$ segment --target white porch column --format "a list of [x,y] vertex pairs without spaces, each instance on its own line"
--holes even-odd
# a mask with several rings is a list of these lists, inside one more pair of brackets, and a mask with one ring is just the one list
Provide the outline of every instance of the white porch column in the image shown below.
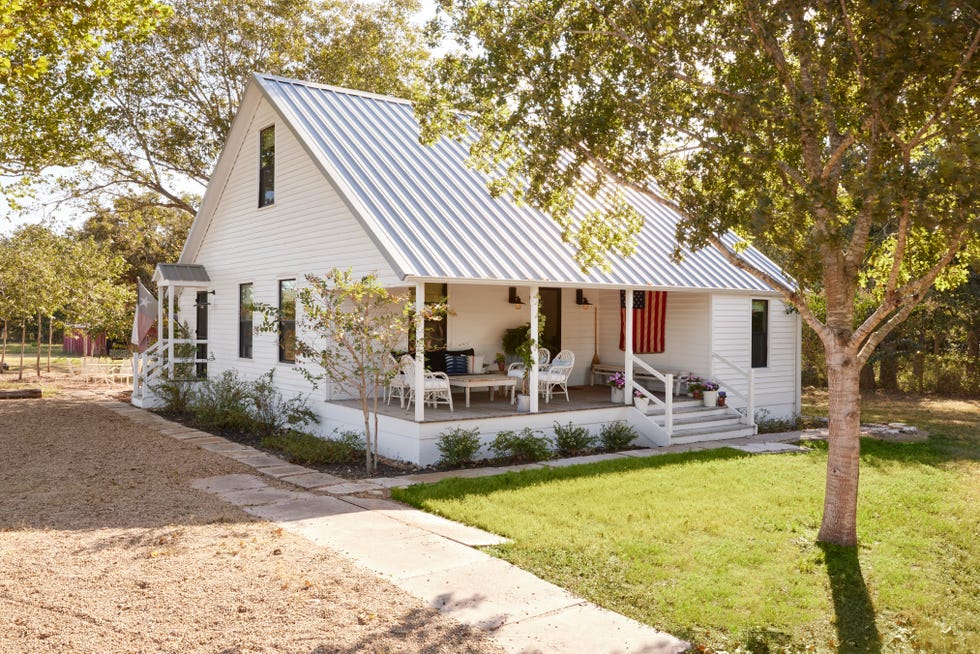
[[633,293],[632,289],[625,289],[625,328],[624,332],[625,336],[624,351],[625,349],[624,374],[626,383],[624,397],[624,402],[627,406],[632,404],[633,382],[633,310]]
[[175,309],[174,290],[174,285],[167,285],[168,293],[168,357],[169,359],[168,366],[169,375],[172,380],[174,374],[174,313]]
[[[163,339],[163,328],[164,324],[163,320],[164,312],[163,295],[165,287],[157,284],[157,342]],[[158,347],[158,356],[161,354]]]
[[532,364],[529,377],[530,413],[537,413],[539,410],[539,360],[538,349],[540,344],[538,342],[539,326],[539,288],[536,286],[531,286],[529,290],[530,296],[530,328]]
[[425,361],[424,356],[425,347],[424,336],[425,283],[416,283],[415,296],[415,354],[416,364],[414,369],[415,405],[415,421],[421,423],[424,419],[424,397],[425,393],[424,384]]

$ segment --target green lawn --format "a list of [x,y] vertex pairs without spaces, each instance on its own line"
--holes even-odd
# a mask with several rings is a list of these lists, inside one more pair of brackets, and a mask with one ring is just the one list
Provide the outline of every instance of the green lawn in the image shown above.
[[870,398],[866,420],[879,411],[891,421],[926,415],[934,437],[925,443],[903,444],[863,441],[858,551],[819,547],[814,543],[821,513],[826,457],[822,443],[806,455],[746,456],[731,449],[532,471],[491,478],[445,480],[439,484],[392,491],[399,500],[508,536],[515,541],[490,552],[611,609],[686,638],[705,648],[752,652],[817,651],[864,652],[980,652],[980,418],[980,402],[947,405],[943,416],[907,400]]

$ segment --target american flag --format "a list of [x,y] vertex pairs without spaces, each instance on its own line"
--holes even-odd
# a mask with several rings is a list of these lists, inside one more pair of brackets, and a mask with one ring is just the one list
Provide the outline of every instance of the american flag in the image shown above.
[[[665,317],[667,292],[663,291],[633,291],[633,353],[661,353],[665,351]],[[620,291],[621,307],[621,327],[619,349],[625,351],[626,315],[626,300],[625,291]]]

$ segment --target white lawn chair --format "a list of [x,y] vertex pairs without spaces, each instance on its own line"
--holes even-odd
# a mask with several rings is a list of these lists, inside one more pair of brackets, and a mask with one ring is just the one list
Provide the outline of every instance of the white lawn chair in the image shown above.
[[[519,361],[510,364],[507,372],[507,376],[519,379],[523,379],[524,375],[524,363]],[[549,364],[550,356],[550,352],[547,348],[539,347],[538,350],[538,363],[539,369],[542,369]]]
[[[453,406],[451,390],[448,375],[442,372],[423,371],[423,390],[421,394],[422,400],[426,405],[436,406],[440,404],[447,404],[453,413]],[[413,399],[418,402],[419,394],[416,388],[415,368],[417,364],[414,358],[407,355],[402,358],[402,368],[409,391],[407,407],[411,407]]]
[[561,350],[547,368],[539,372],[539,391],[544,394],[546,403],[550,401],[555,388],[560,388],[566,394],[566,401],[570,401],[567,386],[568,380],[574,367],[575,355],[571,350]]
[[404,367],[406,357],[410,362],[413,359],[407,355],[403,356],[401,361],[396,360],[393,356],[389,355],[389,365],[398,371],[389,382],[387,388],[387,393],[386,404],[390,405],[393,396],[398,396],[400,401],[400,407],[404,408],[410,389],[405,373]]

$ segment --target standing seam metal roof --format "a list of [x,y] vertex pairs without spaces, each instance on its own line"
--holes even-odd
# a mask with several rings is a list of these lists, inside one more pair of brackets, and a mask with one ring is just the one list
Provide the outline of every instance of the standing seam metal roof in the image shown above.
[[[560,227],[543,212],[490,196],[485,175],[466,166],[468,145],[446,138],[430,146],[419,144],[419,125],[408,101],[270,76],[254,76],[266,96],[345,193],[370,215],[361,216],[369,230],[381,230],[386,237],[378,240],[398,250],[392,254],[405,265],[404,275],[420,278],[541,282],[560,284],[771,291],[770,287],[729,263],[713,247],[687,253],[680,264],[671,261],[679,215],[670,208],[629,188],[626,197],[645,219],[635,254],[629,257],[610,256],[611,270],[583,273],[575,262],[573,246],[562,242]],[[741,256],[780,279],[787,279],[773,262],[750,247]],[[576,200],[571,219],[580,220],[598,204],[584,192]],[[738,241],[731,233],[723,239],[728,245]]]

